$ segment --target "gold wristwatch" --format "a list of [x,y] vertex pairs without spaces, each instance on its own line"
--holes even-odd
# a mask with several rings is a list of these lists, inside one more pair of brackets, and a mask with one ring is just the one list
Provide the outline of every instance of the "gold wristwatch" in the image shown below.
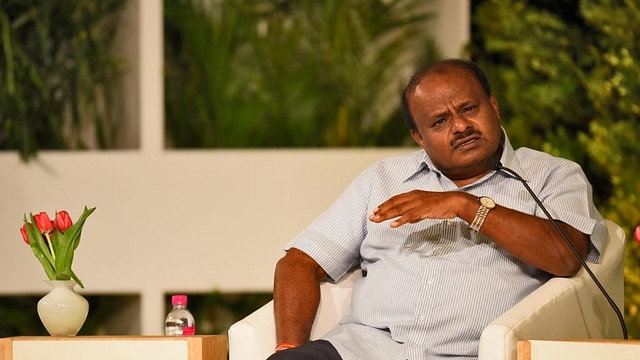
[[490,210],[496,207],[496,203],[491,198],[484,196],[478,198],[479,206],[478,210],[475,217],[469,227],[474,231],[479,231],[485,220]]

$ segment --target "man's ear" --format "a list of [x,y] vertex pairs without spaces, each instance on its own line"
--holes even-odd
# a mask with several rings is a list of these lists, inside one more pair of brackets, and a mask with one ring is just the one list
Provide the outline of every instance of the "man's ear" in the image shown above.
[[413,130],[410,131],[413,139],[424,149],[424,142],[422,137],[420,133],[416,130],[411,129]]
[[490,103],[495,113],[497,114],[498,118],[500,118],[500,115],[499,108],[497,100],[493,94],[491,94],[490,97]]

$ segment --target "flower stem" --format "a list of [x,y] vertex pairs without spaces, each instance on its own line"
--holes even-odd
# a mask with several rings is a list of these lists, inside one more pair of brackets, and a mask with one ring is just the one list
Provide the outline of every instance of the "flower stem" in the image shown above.
[[47,238],[47,243],[49,248],[52,255],[53,260],[57,259],[56,258],[55,251],[54,251],[50,235],[49,233],[45,233],[45,237]]

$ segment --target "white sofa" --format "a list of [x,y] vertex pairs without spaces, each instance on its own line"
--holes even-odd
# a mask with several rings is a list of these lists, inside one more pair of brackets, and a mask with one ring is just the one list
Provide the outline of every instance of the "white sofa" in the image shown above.
[[[481,336],[479,348],[479,360],[516,360],[517,340],[571,339],[607,339],[622,338],[622,328],[617,315],[586,271],[582,269],[572,278],[553,278],[486,327]],[[276,346],[273,301],[264,306],[240,321],[232,325],[229,330],[229,360],[265,360],[273,351]],[[620,309],[623,309],[623,261],[625,238],[624,231],[616,224],[607,219],[608,237],[603,253],[602,261],[598,264],[587,264],[594,274]],[[354,271],[336,284],[326,283],[321,284],[321,302],[311,334],[312,339],[319,338],[335,325],[350,301],[351,289],[356,279],[361,276],[359,271]]]

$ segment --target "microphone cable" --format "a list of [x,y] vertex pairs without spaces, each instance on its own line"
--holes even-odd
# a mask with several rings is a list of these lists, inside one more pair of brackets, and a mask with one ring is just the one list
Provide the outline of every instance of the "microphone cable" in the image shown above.
[[527,183],[521,176],[511,169],[504,166],[498,161],[492,158],[488,158],[486,163],[487,167],[493,170],[500,171],[504,171],[512,175],[524,185],[526,189],[542,210],[574,254],[579,260],[583,267],[590,276],[615,312],[621,325],[623,333],[623,337],[626,341],[628,338],[627,328],[621,311],[593,273],[585,261],[580,255],[578,251],[558,225],[541,202]]

